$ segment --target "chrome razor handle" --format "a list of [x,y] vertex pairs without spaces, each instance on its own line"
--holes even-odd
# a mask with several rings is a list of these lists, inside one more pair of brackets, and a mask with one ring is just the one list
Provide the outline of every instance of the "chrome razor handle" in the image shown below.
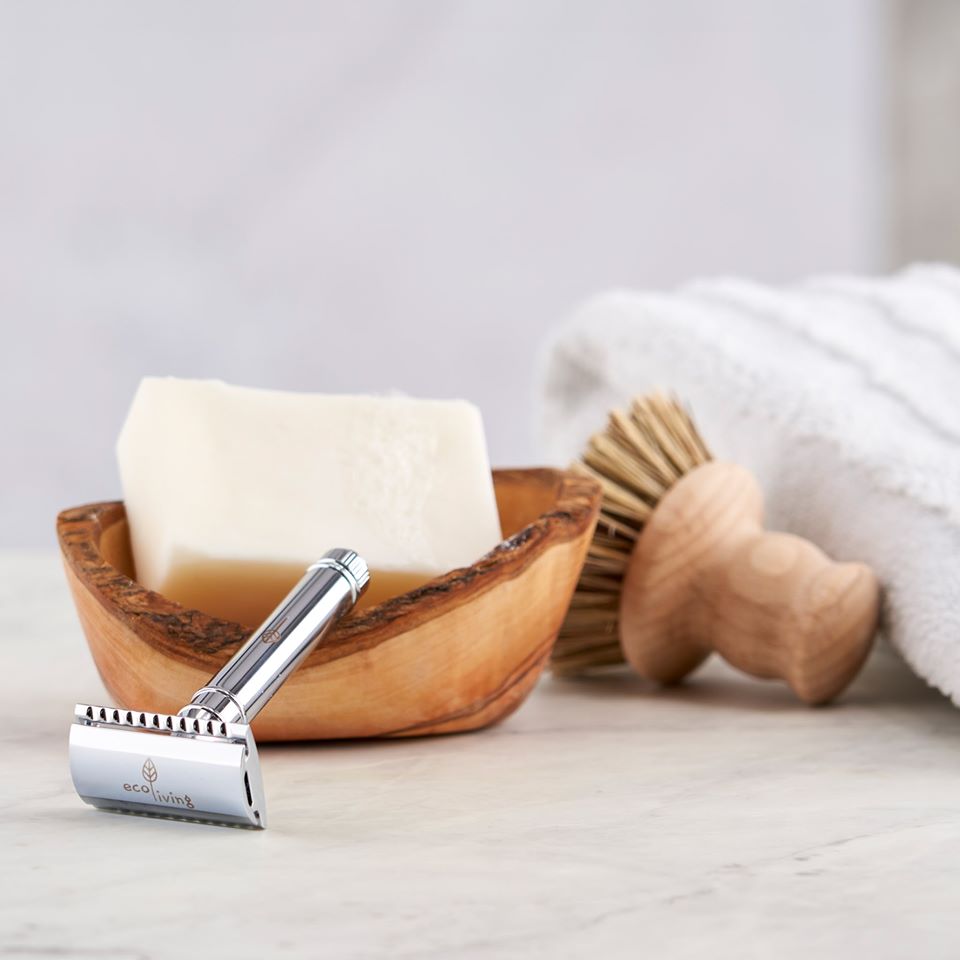
[[271,615],[250,637],[239,651],[206,685],[195,693],[190,703],[179,712],[182,716],[218,720],[225,723],[250,723],[272,697],[287,678],[318,644],[340,618],[350,610],[367,586],[369,575],[366,563],[354,551],[337,548],[329,551],[318,561],[310,566],[301,579]]

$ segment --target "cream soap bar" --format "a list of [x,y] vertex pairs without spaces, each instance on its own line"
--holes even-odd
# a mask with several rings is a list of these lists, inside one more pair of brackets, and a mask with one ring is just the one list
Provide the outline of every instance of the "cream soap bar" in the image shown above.
[[190,607],[253,626],[262,621],[311,563],[332,546],[356,549],[371,567],[371,583],[363,602],[366,607],[419,585],[435,576],[476,561],[499,542],[501,534],[480,412],[468,402],[291,393],[231,386],[218,381],[147,378],[141,382],[119,438],[117,452],[138,581]]

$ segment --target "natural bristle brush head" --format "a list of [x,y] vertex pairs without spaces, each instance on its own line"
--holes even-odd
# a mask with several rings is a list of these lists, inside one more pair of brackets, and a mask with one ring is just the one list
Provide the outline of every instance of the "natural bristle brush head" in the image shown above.
[[266,827],[265,801],[257,751],[250,723],[303,660],[355,604],[370,580],[366,564],[354,551],[339,548],[329,551],[309,568],[280,605],[221,670],[175,715],[78,704],[69,737],[70,769],[76,790],[84,801],[104,810],[256,828]]
[[601,482],[604,497],[593,543],[553,654],[553,671],[565,676],[627,661],[642,677],[665,684],[679,682],[715,650],[732,664],[753,676],[784,679],[804,702],[821,703],[841,693],[859,669],[870,647],[879,614],[879,587],[873,573],[863,564],[835,563],[809,542],[788,534],[768,533],[762,529],[762,495],[749,472],[733,464],[714,462],[689,413],[674,399],[658,393],[635,399],[628,413],[612,412],[606,430],[592,437],[576,468]]
[[634,398],[628,412],[611,411],[606,430],[593,435],[580,459],[571,468],[600,482],[603,492],[600,516],[575,593],[552,654],[552,669],[556,674],[571,675],[595,668],[624,662],[619,633],[619,610],[624,576],[639,536],[665,493],[683,476],[713,458],[695,426],[691,416],[676,398],[658,392]]

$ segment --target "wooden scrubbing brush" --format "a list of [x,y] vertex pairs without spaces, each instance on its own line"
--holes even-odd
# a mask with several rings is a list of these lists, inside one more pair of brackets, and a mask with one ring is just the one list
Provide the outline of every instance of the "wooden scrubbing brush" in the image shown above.
[[715,650],[736,667],[755,677],[784,679],[802,701],[815,705],[836,697],[856,675],[869,650],[879,615],[879,587],[873,572],[861,563],[835,563],[806,539],[762,530],[763,496],[750,472],[734,464],[714,461],[687,411],[674,399],[656,393],[634,399],[629,413],[612,412],[606,431],[594,435],[576,468],[600,482],[604,492],[600,518],[572,603],[553,652],[553,671],[566,676],[626,660],[642,677],[665,684],[678,683]]

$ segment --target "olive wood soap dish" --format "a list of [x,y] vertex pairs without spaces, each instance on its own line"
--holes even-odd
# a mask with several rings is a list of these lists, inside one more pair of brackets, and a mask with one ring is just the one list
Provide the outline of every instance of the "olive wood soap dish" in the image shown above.
[[[600,488],[594,481],[559,469],[494,470],[496,497],[505,540],[471,567],[454,570],[417,589],[347,618],[290,679],[253,724],[258,741],[423,735],[467,731],[493,724],[511,713],[530,692],[548,659],[580,573],[599,510]],[[107,689],[121,706],[148,704],[151,710],[174,713],[238,648],[250,630],[242,625],[187,608],[139,585],[134,578],[124,504],[115,500],[64,510],[58,517],[57,530],[71,592],[94,660]]]

